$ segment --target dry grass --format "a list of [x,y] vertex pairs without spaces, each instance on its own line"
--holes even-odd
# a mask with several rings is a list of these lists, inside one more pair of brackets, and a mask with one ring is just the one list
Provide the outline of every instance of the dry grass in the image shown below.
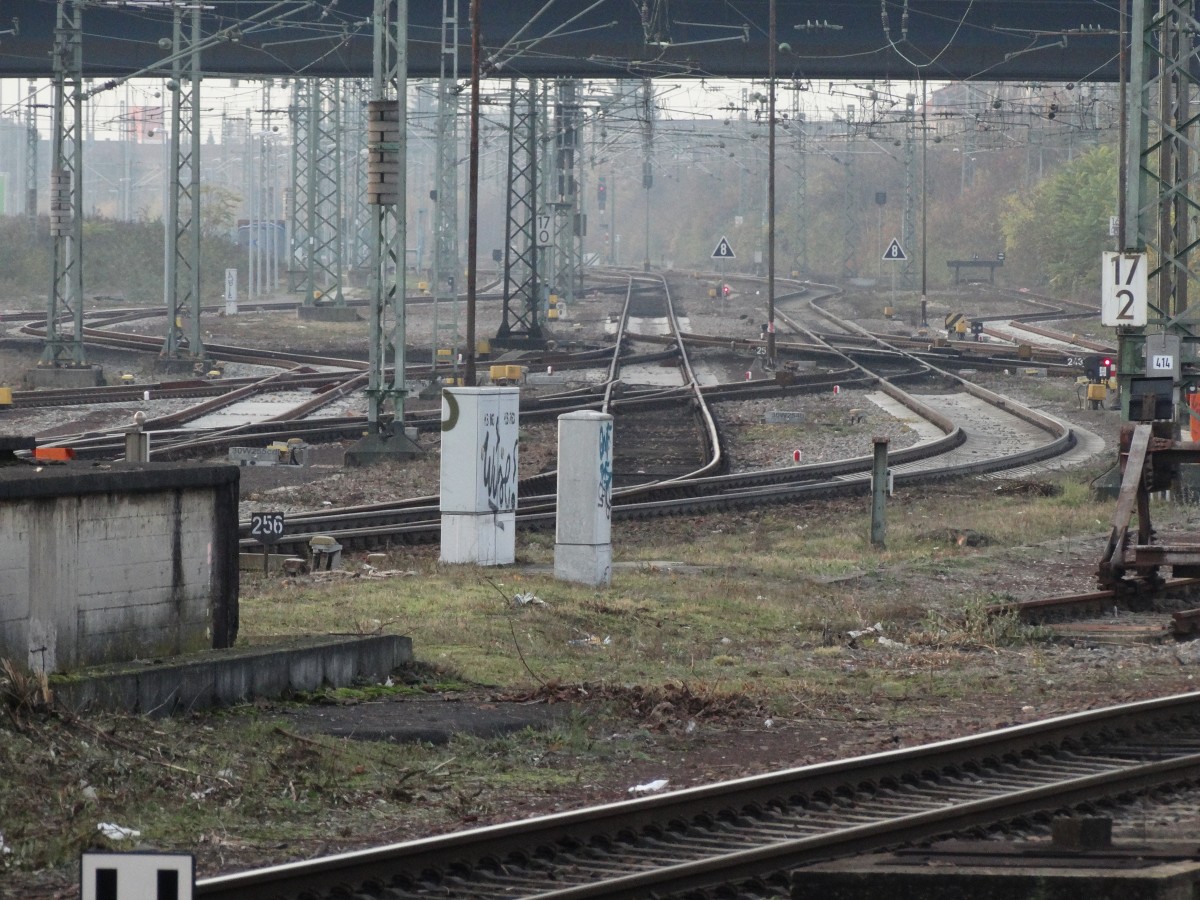
[[[446,747],[377,745],[294,733],[275,703],[163,722],[111,715],[81,719],[51,710],[47,685],[7,666],[0,677],[0,841],[0,880],[27,897],[49,896],[74,878],[79,850],[108,844],[94,830],[100,820],[137,828],[151,846],[191,850],[208,872],[434,832],[483,820],[621,796],[632,774],[696,758],[695,781],[780,764],[769,744],[747,757],[740,735],[767,731],[811,749],[813,728],[831,737],[821,751],[785,749],[792,761],[880,748],[853,742],[859,722],[924,739],[945,735],[948,709],[976,722],[981,711],[1032,708],[1049,683],[1109,696],[1150,684],[1176,684],[1182,675],[1147,662],[1063,670],[1062,658],[1033,641],[1037,636],[980,619],[979,610],[998,595],[1067,590],[1067,557],[1088,561],[1109,507],[1090,501],[1083,487],[1066,478],[1057,496],[999,494],[986,482],[923,490],[893,499],[886,550],[869,547],[865,500],[780,508],[729,518],[620,523],[615,530],[616,571],[611,587],[597,589],[557,582],[545,568],[553,556],[553,538],[543,534],[521,535],[519,567],[495,571],[438,564],[435,548],[397,549],[388,567],[408,574],[382,579],[348,575],[266,580],[248,575],[242,589],[242,642],[302,634],[396,632],[411,635],[422,667],[394,688],[330,693],[323,702],[349,704],[400,692],[492,685],[489,696],[589,704],[586,716],[569,717],[545,731],[487,741],[463,738]],[[706,745],[728,731],[738,769],[704,756]],[[950,536],[968,530],[989,539],[971,546]],[[881,626],[852,643],[848,631]],[[514,605],[518,592],[544,601]]]

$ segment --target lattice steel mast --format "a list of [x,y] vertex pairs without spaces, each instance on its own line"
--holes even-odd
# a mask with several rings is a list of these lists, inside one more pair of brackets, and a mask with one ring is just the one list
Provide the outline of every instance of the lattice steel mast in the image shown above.
[[523,88],[513,79],[510,90],[510,113],[503,283],[503,307],[501,324],[497,334],[497,342],[503,345],[540,346],[544,341],[540,317],[540,286],[536,220],[538,190],[537,159],[537,82],[531,78]]
[[904,143],[903,151],[905,188],[901,242],[907,254],[903,270],[903,284],[906,289],[914,289],[914,280],[916,251],[915,232],[916,187],[917,176],[916,155],[916,130],[915,105],[916,97],[914,93],[907,93],[905,100]]
[[[368,434],[360,444],[346,455],[347,463],[366,462],[385,456],[416,456],[422,451],[404,433],[406,388],[405,317],[407,221],[406,217],[407,109],[408,87],[407,44],[408,0],[375,0],[373,16],[373,67],[368,136],[368,202],[372,207],[372,252],[369,321]],[[384,421],[385,408],[390,404],[394,414],[389,428]],[[394,23],[388,12],[394,10]]]
[[[1196,278],[1197,250],[1200,245],[1192,224],[1200,213],[1200,182],[1196,170],[1198,107],[1192,99],[1198,89],[1191,63],[1199,47],[1200,23],[1189,0],[1135,0],[1132,15],[1130,83],[1128,90],[1129,123],[1126,156],[1126,184],[1122,228],[1125,250],[1149,250],[1148,326],[1119,328],[1119,359],[1124,417],[1143,419],[1142,409],[1131,408],[1132,381],[1150,382],[1146,359],[1148,339],[1183,341],[1182,359],[1194,358],[1198,338],[1189,305],[1190,288]],[[1197,385],[1195,375],[1185,370],[1174,385],[1173,408]],[[1167,342],[1158,352],[1169,358],[1174,348]]]
[[[82,1],[78,0],[58,0],[53,59],[54,74],[52,151],[50,181],[50,232],[53,243],[51,283],[47,311],[47,335],[39,367],[87,367],[83,338],[82,226],[83,222],[82,161]],[[62,333],[60,318],[70,322],[71,334]]]
[[800,89],[794,85],[791,123],[795,136],[795,154],[793,160],[793,167],[796,174],[795,187],[793,195],[794,247],[794,266],[803,277],[808,271],[808,217],[807,190],[807,152],[805,128],[805,117],[800,99]]
[[310,79],[308,83],[308,141],[307,222],[308,246],[306,286],[303,302],[308,307],[319,299],[324,303],[341,306],[345,303],[342,288],[344,265],[344,231],[342,227],[342,172],[340,83],[333,79]]
[[25,171],[25,190],[24,213],[28,224],[31,229],[35,226],[38,208],[37,180],[38,176],[38,147],[39,141],[36,112],[36,88],[35,83],[31,78],[27,90],[26,118]]
[[[459,341],[458,329],[457,278],[460,267],[458,213],[458,113],[459,109],[458,68],[458,23],[457,0],[443,0],[440,67],[436,128],[436,159],[433,231],[433,304],[432,363],[437,364],[442,328],[448,329],[452,336],[450,349],[452,359],[456,360]],[[440,322],[441,309],[446,302],[451,305],[451,322],[444,325]]]
[[292,136],[291,183],[289,211],[289,227],[290,237],[288,271],[288,290],[293,291],[308,291],[309,273],[308,261],[310,243],[310,197],[308,187],[310,180],[310,108],[305,78],[293,81],[289,114]]
[[[199,52],[201,7],[198,3],[191,6],[190,37],[185,37],[183,23],[184,8],[176,5],[173,12],[172,72],[168,87],[172,94],[170,150],[171,165],[167,217],[168,223],[164,295],[169,321],[161,355],[169,359],[203,359],[200,323],[200,121],[199,98],[201,73]],[[186,335],[183,327],[188,322]]]
[[580,199],[579,133],[581,113],[578,98],[578,82],[573,79],[560,79],[556,86],[555,123],[555,177],[552,185],[555,234],[555,262],[553,287],[568,304],[574,303],[576,288],[581,287],[583,226]]
[[[367,180],[366,159],[367,105],[370,94],[370,83],[361,79],[347,81],[344,91],[344,112],[345,126],[343,137],[348,158],[347,169],[349,177],[343,179],[343,202],[346,213],[347,226],[350,230],[346,253],[346,263],[351,284],[356,276],[362,277],[369,272],[372,252],[371,239],[372,210],[366,201],[364,186]],[[356,283],[361,287],[361,280]]]

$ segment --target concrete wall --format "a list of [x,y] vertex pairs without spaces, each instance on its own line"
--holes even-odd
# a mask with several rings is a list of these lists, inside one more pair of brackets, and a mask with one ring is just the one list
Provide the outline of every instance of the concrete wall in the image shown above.
[[66,672],[86,666],[232,645],[238,631],[237,506],[239,470],[234,466],[107,463],[104,468],[74,463],[64,466],[9,466],[0,468],[0,654],[36,671]]

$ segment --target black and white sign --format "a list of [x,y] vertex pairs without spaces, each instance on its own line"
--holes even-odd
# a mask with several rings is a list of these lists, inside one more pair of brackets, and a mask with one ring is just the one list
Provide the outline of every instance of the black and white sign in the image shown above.
[[536,243],[538,247],[548,247],[553,243],[552,222],[552,216],[539,214],[536,218]]
[[237,293],[237,268],[227,268],[225,271],[225,306],[227,315],[233,315],[237,313],[238,294]]
[[884,253],[882,259],[886,261],[903,261],[907,260],[907,256],[900,244],[898,240],[894,238],[890,243]]
[[250,533],[252,537],[265,544],[277,542],[284,534],[284,512],[259,512],[251,514],[250,521]]
[[81,900],[191,900],[194,895],[194,858],[189,854],[142,853],[138,852],[116,853],[89,852],[81,855]]
[[723,236],[710,256],[714,259],[736,259],[734,251],[726,237]]
[[1145,253],[1131,252],[1124,253],[1107,251],[1102,254],[1101,323],[1108,326],[1143,326],[1147,324],[1148,313],[1147,260]]

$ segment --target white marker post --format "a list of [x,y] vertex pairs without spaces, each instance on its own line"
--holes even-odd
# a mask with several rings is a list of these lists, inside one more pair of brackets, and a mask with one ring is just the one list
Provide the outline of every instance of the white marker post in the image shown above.
[[558,417],[558,472],[555,559],[554,575],[557,579],[595,586],[611,585],[612,546],[611,541],[611,500],[613,477],[613,415],[592,411],[578,411]]
[[517,508],[519,389],[507,387],[462,388],[454,387],[442,391],[440,494],[441,524],[441,561],[449,563],[473,563],[481,565],[503,565],[515,562],[515,513]]
[[194,857],[189,854],[144,853],[140,852],[112,853],[88,852],[81,855],[81,900],[192,900],[194,893]]

